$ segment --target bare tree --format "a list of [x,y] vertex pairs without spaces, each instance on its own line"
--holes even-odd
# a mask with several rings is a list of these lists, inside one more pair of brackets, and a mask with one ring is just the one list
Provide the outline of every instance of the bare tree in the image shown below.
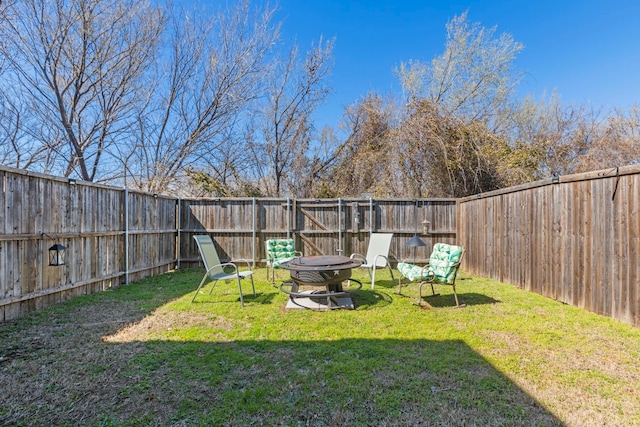
[[212,13],[204,9],[191,12],[179,11],[172,13],[171,31],[167,43],[166,57],[150,90],[146,105],[137,116],[134,150],[127,167],[135,178],[137,187],[153,192],[168,191],[187,167],[196,170],[205,169],[217,179],[222,178],[230,166],[235,168],[244,150],[238,143],[232,131],[248,103],[256,99],[260,92],[259,86],[265,73],[265,57],[278,36],[278,27],[272,25],[273,10],[253,11],[247,0],[240,3],[231,10]]
[[408,99],[405,119],[399,129],[398,150],[402,156],[402,172],[406,196],[461,196],[494,189],[511,180],[509,164],[514,152],[502,134],[509,130],[512,98],[520,77],[513,69],[514,60],[523,47],[507,33],[496,36],[496,28],[487,29],[476,23],[470,24],[465,13],[454,18],[446,24],[447,33],[444,53],[427,64],[417,61],[404,62],[396,71]]
[[386,99],[378,94],[370,93],[346,109],[342,125],[348,131],[348,136],[343,146],[340,147],[338,159],[327,179],[331,183],[332,197],[362,196],[367,195],[378,197],[399,196],[396,177],[398,162],[396,156],[394,140],[396,132],[394,118],[394,113],[396,108],[391,99]]
[[440,107],[444,115],[485,122],[494,133],[502,129],[504,112],[521,77],[512,69],[517,53],[523,49],[522,44],[515,42],[510,34],[504,33],[496,37],[496,28],[485,29],[478,23],[469,24],[466,12],[455,17],[446,25],[447,33],[444,53],[432,60],[431,64],[426,64],[419,61],[411,61],[401,64],[396,72],[404,89],[411,101],[426,99]]
[[[19,97],[7,95],[4,91],[0,96],[0,163],[17,168],[27,169],[35,167],[43,172],[47,172],[54,166],[56,158],[55,151],[62,143],[61,135],[54,129],[44,126],[37,120],[30,119],[29,110],[19,101]],[[46,144],[39,142],[47,140]]]
[[337,165],[344,150],[347,146],[347,142],[341,142],[335,134],[332,127],[326,126],[321,129],[319,136],[314,142],[308,153],[304,158],[304,162],[297,168],[293,168],[296,176],[296,182],[294,195],[301,198],[316,198],[335,197],[338,192],[336,191],[337,183],[331,180],[332,172]]
[[405,185],[405,197],[461,197],[500,188],[503,184],[499,166],[507,161],[509,153],[507,142],[493,133],[480,121],[468,121],[443,113],[437,104],[425,100],[414,104],[409,116],[399,131],[400,138],[401,168]]
[[578,158],[578,171],[586,171],[617,167],[623,165],[640,163],[640,108],[635,104],[628,111],[616,110],[603,124],[598,127],[599,131],[588,148],[587,152],[582,153]]
[[101,174],[100,164],[105,151],[114,141],[126,137],[137,102],[144,72],[156,55],[156,46],[163,28],[163,12],[144,1],[66,0],[26,0],[8,5],[7,17],[0,26],[1,55],[8,64],[11,77],[5,82],[20,86],[20,96],[27,100],[33,114],[42,124],[60,130],[55,135],[64,135],[64,146],[52,141],[40,141],[45,146],[55,151],[66,164],[60,165],[62,174],[68,176],[75,174],[85,180],[93,181]]
[[320,39],[317,46],[313,46],[307,53],[304,60],[300,61],[298,47],[294,45],[283,60],[276,63],[269,83],[266,89],[266,98],[262,108],[255,116],[255,128],[256,132],[251,149],[255,157],[255,161],[257,178],[265,189],[264,193],[271,196],[281,196],[286,189],[293,195],[304,188],[307,162],[305,156],[309,147],[312,128],[311,115],[320,102],[328,95],[330,89],[325,81],[332,67],[331,58],[334,41],[324,41]]
[[514,111],[512,118],[513,122],[509,136],[512,147],[519,147],[523,154],[529,154],[528,162],[536,162],[536,167],[531,179],[540,179],[554,175],[570,174],[579,171],[579,164],[578,159],[588,152],[592,143],[599,138],[600,128],[600,121],[598,113],[584,106],[566,106],[562,104],[558,93],[553,93],[550,97],[541,99],[537,101],[530,97],[525,98]]

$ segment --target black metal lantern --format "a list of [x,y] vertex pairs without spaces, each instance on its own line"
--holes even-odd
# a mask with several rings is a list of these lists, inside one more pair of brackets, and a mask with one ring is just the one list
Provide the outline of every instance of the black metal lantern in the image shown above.
[[49,248],[49,266],[61,266],[65,264],[65,251],[66,247],[57,243]]

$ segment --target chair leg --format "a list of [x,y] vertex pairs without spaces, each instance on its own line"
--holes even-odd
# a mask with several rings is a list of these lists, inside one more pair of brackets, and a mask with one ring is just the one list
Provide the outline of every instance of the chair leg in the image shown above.
[[389,269],[391,275],[392,281],[395,281],[394,274],[393,276],[393,271],[390,264],[387,264],[387,266]]
[[456,303],[456,308],[464,307],[467,305],[464,303],[460,304],[458,298],[455,286],[455,282],[454,284],[452,284],[454,295]]
[[274,285],[275,287],[275,269],[272,264],[271,266],[267,266],[267,279],[269,282],[269,272],[271,272],[271,276],[270,281],[273,287]]
[[419,304],[417,305],[422,305],[422,286],[427,285],[425,284],[430,284],[432,291],[432,295],[427,295],[424,297],[428,297],[437,296],[440,294],[436,294],[434,288],[434,283],[432,282],[428,282],[424,281],[420,283],[419,292]]
[[372,267],[371,282],[371,289],[374,289],[375,281],[376,270],[376,266],[375,265]]
[[416,305],[421,306],[423,305],[422,292],[422,287],[427,283],[425,282],[421,282],[419,285],[419,294],[418,299]]
[[239,290],[241,306],[244,307],[243,294],[242,295],[241,279],[239,275],[237,275],[237,281]]
[[214,290],[215,286],[216,285],[218,280],[214,281],[208,294],[209,295],[211,295],[213,290]]
[[205,275],[201,281],[191,301],[191,303],[193,303],[195,299],[198,294],[199,291],[202,287],[208,277],[206,274]]
[[402,287],[402,276],[400,276],[398,280],[398,290],[396,294],[401,295],[402,295],[401,291]]

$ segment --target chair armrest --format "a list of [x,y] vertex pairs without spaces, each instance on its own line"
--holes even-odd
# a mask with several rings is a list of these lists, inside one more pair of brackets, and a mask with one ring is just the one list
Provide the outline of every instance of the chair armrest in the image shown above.
[[[418,265],[414,263],[413,257],[412,259],[402,259],[404,260],[397,262],[400,263],[409,264],[416,265]],[[422,268],[427,268],[429,267],[429,263],[428,260]]]
[[359,259],[365,262],[366,264],[366,259],[364,255],[356,253],[355,253],[350,256],[350,259],[355,259],[353,258]]
[[379,258],[383,258],[385,261],[385,265],[382,267],[385,267],[390,264],[388,257],[380,254],[375,256],[373,264],[376,266],[377,266],[377,262]]
[[221,267],[224,272],[224,268],[228,266],[233,267],[233,268],[237,273],[238,269],[237,265],[232,262],[226,262],[228,263],[223,263],[215,265],[209,268],[206,273],[207,274],[212,270],[217,267]]
[[436,276],[435,276],[434,272],[429,269],[429,265],[428,263],[422,268],[421,273],[421,275],[424,277],[429,277],[425,280],[428,281],[432,281],[434,280]]
[[232,260],[228,263],[233,265],[236,266],[236,270],[237,268],[237,267],[236,263],[241,262],[246,263],[248,269],[251,270],[250,263],[248,259],[235,259],[237,260]]

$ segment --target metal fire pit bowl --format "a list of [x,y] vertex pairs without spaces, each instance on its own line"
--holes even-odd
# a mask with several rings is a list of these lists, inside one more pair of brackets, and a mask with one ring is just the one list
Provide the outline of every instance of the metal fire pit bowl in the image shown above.
[[308,256],[295,258],[285,263],[281,264],[281,268],[286,269],[290,271],[291,279],[300,286],[326,286],[330,289],[335,285],[339,285],[344,281],[350,279],[352,269],[360,266],[363,262],[357,259],[353,259],[343,256]]
[[[340,256],[308,256],[295,258],[281,264],[282,268],[290,271],[291,281],[280,284],[280,290],[288,294],[290,298],[287,308],[306,308],[316,310],[329,310],[343,308],[353,309],[354,305],[350,295],[351,290],[361,289],[362,285],[360,281],[351,278],[351,272],[352,268],[358,267],[362,264],[361,260]],[[342,281],[348,281],[350,290],[343,290]],[[318,290],[301,290],[300,287],[323,288]],[[351,288],[352,281],[358,287]]]

